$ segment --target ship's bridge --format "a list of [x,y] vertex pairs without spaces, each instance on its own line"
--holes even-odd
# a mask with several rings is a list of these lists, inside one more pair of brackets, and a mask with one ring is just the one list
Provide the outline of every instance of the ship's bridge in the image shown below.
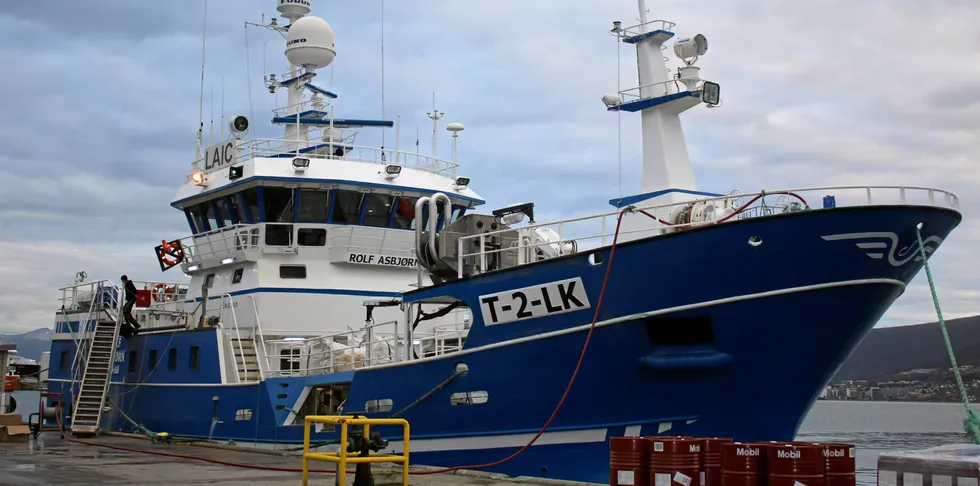
[[353,127],[391,124],[382,120],[328,120],[321,133],[303,140],[271,139],[231,140],[208,148],[174,198],[172,206],[184,211],[193,236],[181,240],[186,252],[183,263],[185,271],[236,261],[251,260],[264,253],[298,253],[302,247],[327,247],[330,262],[371,263],[386,261],[389,266],[415,267],[413,251],[415,226],[419,220],[427,227],[427,210],[416,216],[417,198],[439,192],[449,195],[454,220],[484,201],[468,187],[469,179],[456,176],[457,164],[424,154],[355,145]]

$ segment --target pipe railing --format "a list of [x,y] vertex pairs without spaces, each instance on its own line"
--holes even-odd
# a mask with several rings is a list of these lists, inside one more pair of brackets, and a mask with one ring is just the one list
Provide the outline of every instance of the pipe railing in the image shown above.
[[[825,187],[800,188],[744,194],[740,192],[722,196],[698,198],[680,202],[634,208],[634,212],[645,211],[652,217],[644,228],[620,230],[619,236],[643,233],[657,235],[697,227],[718,224],[735,219],[741,220],[767,216],[778,213],[811,209],[810,205],[803,196],[818,193],[821,199],[834,196],[834,207],[892,204],[907,205],[916,204],[958,209],[959,201],[956,195],[946,190],[917,186],[827,186]],[[466,262],[472,260],[478,262],[480,271],[487,271],[488,256],[508,252],[533,256],[518,260],[518,265],[537,261],[535,250],[548,246],[557,250],[558,256],[568,254],[570,246],[575,251],[609,244],[615,232],[615,223],[620,211],[610,212],[487,232],[459,238],[457,263],[458,275],[462,279]],[[487,239],[517,232],[517,246],[487,250]],[[533,243],[529,242],[537,228],[555,229],[559,239]],[[569,227],[584,222],[589,229],[571,232]],[[891,199],[883,198],[885,192],[893,193]],[[475,247],[476,251],[466,252],[467,247]],[[601,229],[596,234],[595,225]],[[591,245],[583,248],[585,242]],[[645,215],[636,216],[646,219]]]

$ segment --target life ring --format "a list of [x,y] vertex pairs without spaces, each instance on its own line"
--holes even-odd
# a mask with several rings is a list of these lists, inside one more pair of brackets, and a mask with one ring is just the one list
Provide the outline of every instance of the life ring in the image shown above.
[[174,293],[173,288],[169,287],[165,284],[161,283],[157,283],[152,289],[151,293],[153,300],[157,302],[164,301],[166,302],[171,300]]
[[[184,258],[184,254],[182,246],[179,241],[169,242],[165,240],[162,240],[160,258],[164,265],[173,266],[183,262]],[[174,256],[172,261],[169,256]]]

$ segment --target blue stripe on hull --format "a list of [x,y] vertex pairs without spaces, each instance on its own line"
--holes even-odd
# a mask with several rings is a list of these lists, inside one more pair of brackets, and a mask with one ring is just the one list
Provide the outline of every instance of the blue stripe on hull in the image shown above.
[[[887,207],[862,210],[815,211],[799,215],[749,221],[623,245],[617,253],[599,320],[623,319],[597,327],[576,382],[549,433],[523,455],[493,470],[513,475],[526,475],[599,482],[608,482],[608,439],[642,425],[642,435],[667,434],[732,437],[738,440],[791,440],[820,390],[922,266],[913,259],[897,266],[870,256],[853,241],[826,241],[822,236],[851,233],[892,231],[901,241],[897,253],[914,241],[914,223],[926,221],[924,236],[945,237],[959,221],[958,213],[932,209]],[[178,435],[208,437],[215,416],[214,438],[240,441],[301,443],[302,426],[281,426],[304,386],[330,380],[353,380],[345,412],[363,410],[367,400],[392,399],[394,411],[409,405],[448,377],[462,361],[470,370],[402,415],[412,423],[412,438],[421,445],[412,455],[412,463],[445,466],[480,464],[501,459],[519,448],[515,434],[534,435],[552,413],[579,358],[605,272],[605,265],[590,266],[584,254],[525,268],[520,268],[418,291],[406,297],[453,295],[479,310],[478,296],[580,276],[593,306],[588,310],[486,327],[478,310],[463,352],[399,365],[360,370],[340,376],[281,378],[250,386],[115,386],[124,412],[150,429]],[[710,322],[710,334],[690,337],[690,344],[664,344],[650,329],[663,322],[673,329]],[[452,406],[451,393],[487,391],[487,403]],[[114,412],[107,417],[107,425],[128,431],[132,426]],[[173,344],[182,350],[195,333],[173,334]],[[172,335],[149,336],[149,347],[162,346]],[[651,316],[627,317],[673,307],[681,310]],[[236,420],[237,410],[252,409],[252,420]],[[756,248],[746,243],[751,235],[763,236],[764,244]],[[335,436],[322,432],[312,440],[325,441]],[[381,428],[395,440],[399,431]]]

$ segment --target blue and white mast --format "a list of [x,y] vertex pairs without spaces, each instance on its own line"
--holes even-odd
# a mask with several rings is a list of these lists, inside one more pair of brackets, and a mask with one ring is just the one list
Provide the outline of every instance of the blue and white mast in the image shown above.
[[[637,52],[638,78],[639,86],[602,97],[609,111],[641,112],[643,165],[640,189],[638,195],[622,198],[633,204],[666,204],[690,199],[697,190],[679,114],[703,102],[716,104],[717,85],[711,82],[706,85],[698,76],[698,69],[692,65],[707,49],[707,42],[703,35],[676,41],[674,50],[686,65],[672,76],[662,52],[665,48],[664,43],[674,36],[674,23],[662,20],[649,20],[645,0],[638,0],[640,24],[623,29],[616,21],[611,32],[624,42],[635,45]],[[708,100],[702,94],[706,86],[711,92]]]

